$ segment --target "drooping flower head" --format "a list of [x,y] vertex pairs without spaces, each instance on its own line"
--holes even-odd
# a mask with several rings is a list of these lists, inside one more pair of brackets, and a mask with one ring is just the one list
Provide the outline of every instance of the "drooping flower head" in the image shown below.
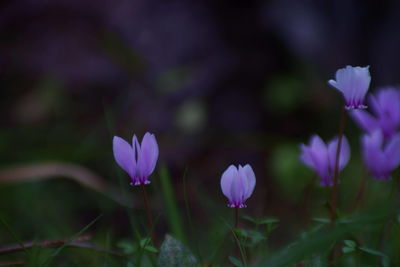
[[221,188],[224,195],[228,198],[229,202],[228,206],[232,208],[234,207],[239,208],[246,207],[245,201],[250,197],[255,187],[256,181],[255,175],[250,165],[246,164],[243,168],[240,164],[238,169],[234,164],[229,166],[222,175],[221,180]]
[[[301,153],[300,158],[303,163],[307,166],[315,170],[320,178],[320,186],[332,186],[334,182],[334,173],[335,169],[336,153],[338,146],[338,141],[337,137],[332,140],[326,145],[322,139],[317,135],[311,137],[308,147],[305,143],[300,145]],[[343,136],[338,165],[338,171],[340,172],[347,164],[349,160],[350,156],[350,148],[347,139]]]
[[369,101],[373,115],[363,110],[355,110],[351,112],[351,115],[359,125],[364,130],[371,134],[372,133],[377,130],[380,130],[383,135],[385,139],[391,138],[400,128],[400,90],[392,88],[380,89],[376,94],[369,96]]
[[364,162],[367,167],[371,173],[376,179],[381,180],[390,180],[392,171],[399,166],[400,162],[400,134],[397,134],[385,142],[382,133],[378,130],[371,134],[367,134],[362,137],[363,156]]
[[363,109],[367,107],[364,103],[364,99],[367,92],[369,88],[371,77],[369,71],[369,66],[365,67],[359,67],[345,66],[347,67],[337,70],[335,77],[336,80],[329,80],[328,83],[332,86],[339,90],[343,95],[345,99],[345,109]]
[[148,178],[154,170],[157,162],[159,151],[157,143],[154,134],[146,133],[143,138],[140,145],[137,138],[134,134],[132,141],[132,145],[127,142],[123,139],[117,136],[114,136],[113,141],[113,149],[114,157],[116,161],[121,168],[128,173],[132,180],[131,185],[149,184],[150,182]]

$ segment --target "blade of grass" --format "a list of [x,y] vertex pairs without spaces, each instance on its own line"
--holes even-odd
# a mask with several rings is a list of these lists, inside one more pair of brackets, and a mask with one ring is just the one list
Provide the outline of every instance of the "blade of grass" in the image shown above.
[[[188,168],[186,167],[184,171],[183,178],[182,176],[183,182],[184,197],[186,216],[187,217],[189,224],[189,229],[193,239],[194,235],[194,230],[193,223],[190,211],[189,200],[187,192],[187,174]],[[196,255],[200,262],[201,263],[203,263],[203,259],[201,254],[200,251],[198,242],[193,242],[195,243],[195,247]]]
[[11,235],[14,239],[21,247],[26,254],[28,254],[28,252],[24,245],[22,241],[11,227],[3,217],[4,216],[0,215],[0,222],[4,227]]
[[71,238],[61,246],[53,253],[51,255],[44,263],[43,266],[45,266],[51,262],[66,246],[68,246],[69,243],[73,242],[73,240],[80,236],[93,225],[104,215],[101,214],[93,220],[88,224],[81,230],[77,233],[72,236]]
[[179,212],[175,196],[175,191],[174,193],[169,175],[166,166],[162,166],[159,173],[161,182],[161,187],[163,194],[166,211],[167,220],[173,234],[176,238],[183,242],[185,241],[185,236],[183,230],[182,221]]

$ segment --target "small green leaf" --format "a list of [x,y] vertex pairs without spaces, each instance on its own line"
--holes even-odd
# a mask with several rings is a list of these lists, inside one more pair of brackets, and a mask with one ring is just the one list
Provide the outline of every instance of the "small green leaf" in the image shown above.
[[356,247],[356,242],[355,242],[352,240],[344,240],[344,242],[347,247],[354,248]]
[[243,267],[244,266],[242,262],[240,260],[235,257],[231,256],[229,256],[229,259],[231,263],[235,266],[239,267]]
[[312,218],[312,220],[317,222],[326,224],[331,222],[331,220],[326,218],[319,218],[315,217],[317,218]]
[[342,249],[343,253],[349,253],[355,251],[355,248],[351,247],[343,247]]
[[151,238],[147,237],[148,238],[143,238],[140,242],[140,247],[149,252],[156,253],[159,251],[154,247],[151,244]]
[[132,254],[135,252],[135,247],[133,241],[129,240],[122,240],[118,242],[117,246],[122,249],[123,253],[123,254],[127,255]]
[[166,235],[165,239],[161,246],[158,261],[158,266],[173,267],[200,267],[200,265],[195,258],[188,248],[181,243],[181,242],[169,235]]
[[249,216],[246,215],[241,218],[243,218],[251,222],[252,222],[257,225],[269,224],[278,223],[279,221],[279,219],[275,217],[269,217],[253,218]]

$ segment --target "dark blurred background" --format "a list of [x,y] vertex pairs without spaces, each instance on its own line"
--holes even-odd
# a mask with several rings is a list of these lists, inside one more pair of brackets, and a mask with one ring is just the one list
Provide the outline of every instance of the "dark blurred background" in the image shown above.
[[[313,174],[298,162],[298,143],[307,142],[310,135],[316,132],[326,140],[336,134],[342,99],[340,94],[327,86],[326,80],[333,78],[336,70],[347,65],[370,66],[373,88],[398,84],[400,68],[399,1],[320,1],[286,0],[264,1],[232,1],[88,0],[72,1],[1,1],[0,8],[0,167],[5,168],[54,161],[78,164],[97,174],[109,185],[118,185],[117,171],[128,188],[128,176],[120,172],[113,159],[111,139],[114,134],[129,140],[134,132],[141,137],[147,131],[155,133],[160,147],[159,167],[166,166],[170,172],[179,206],[183,208],[182,177],[186,168],[191,207],[201,222],[207,212],[204,199],[223,209],[227,203],[219,188],[219,177],[229,164],[251,164],[257,176],[257,187],[246,211],[255,216],[268,215],[283,218],[283,223],[291,224],[294,216],[304,215],[303,192]],[[1,209],[14,221],[19,221],[22,216],[34,226],[38,224],[35,234],[39,236],[45,218],[37,219],[35,215],[26,215],[26,201],[34,206],[30,212],[48,210],[47,219],[58,220],[60,205],[67,205],[71,211],[70,223],[105,209],[94,196],[68,181],[41,183],[32,182],[27,177],[28,185],[3,185]],[[350,121],[348,128],[352,148],[358,148],[358,129]],[[82,205],[80,198],[85,200],[84,208],[75,209],[67,195],[74,195],[75,205]],[[57,204],[51,203],[57,197],[66,201]],[[154,188],[150,197],[157,199],[157,192]],[[151,177],[155,184],[158,177],[157,172]],[[197,189],[204,193],[200,198]]]

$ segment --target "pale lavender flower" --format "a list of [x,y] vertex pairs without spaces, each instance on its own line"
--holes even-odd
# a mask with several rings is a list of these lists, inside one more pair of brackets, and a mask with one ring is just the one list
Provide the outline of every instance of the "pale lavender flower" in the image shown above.
[[367,92],[370,84],[371,78],[369,71],[369,66],[365,67],[359,67],[345,66],[347,67],[337,70],[337,71],[335,76],[336,80],[329,80],[328,83],[332,86],[339,90],[343,95],[345,99],[345,109],[363,109],[367,107],[364,103],[364,99]]
[[385,141],[381,132],[378,129],[371,134],[367,134],[362,137],[363,156],[364,162],[371,173],[376,179],[381,180],[390,180],[392,171],[398,167],[400,163],[400,134],[396,134],[391,138],[389,140]]
[[370,96],[369,101],[373,115],[363,110],[355,110],[351,112],[351,115],[363,130],[367,131],[370,134],[376,130],[380,130],[383,135],[385,139],[392,137],[400,127],[400,90],[391,88],[379,90],[376,94]]
[[[332,186],[334,182],[334,174],[336,157],[336,153],[338,145],[338,141],[337,137],[332,140],[326,145],[322,139],[317,135],[311,137],[308,147],[305,143],[300,145],[301,153],[300,158],[303,163],[307,166],[315,170],[320,178],[320,186]],[[347,164],[349,160],[350,156],[350,148],[347,139],[343,136],[338,165],[338,171],[340,172]]]
[[228,198],[229,202],[228,206],[232,208],[241,208],[246,207],[245,201],[249,198],[254,190],[256,182],[255,175],[250,165],[246,164],[243,168],[240,164],[238,169],[234,164],[229,166],[222,175],[221,180],[221,188],[224,195]]
[[150,182],[148,178],[154,170],[157,162],[159,151],[157,143],[154,134],[146,133],[143,138],[140,145],[137,138],[134,134],[132,141],[132,145],[127,142],[123,139],[117,136],[114,136],[113,141],[113,151],[115,159],[119,166],[128,173],[132,180],[131,185],[136,185],[149,184]]

